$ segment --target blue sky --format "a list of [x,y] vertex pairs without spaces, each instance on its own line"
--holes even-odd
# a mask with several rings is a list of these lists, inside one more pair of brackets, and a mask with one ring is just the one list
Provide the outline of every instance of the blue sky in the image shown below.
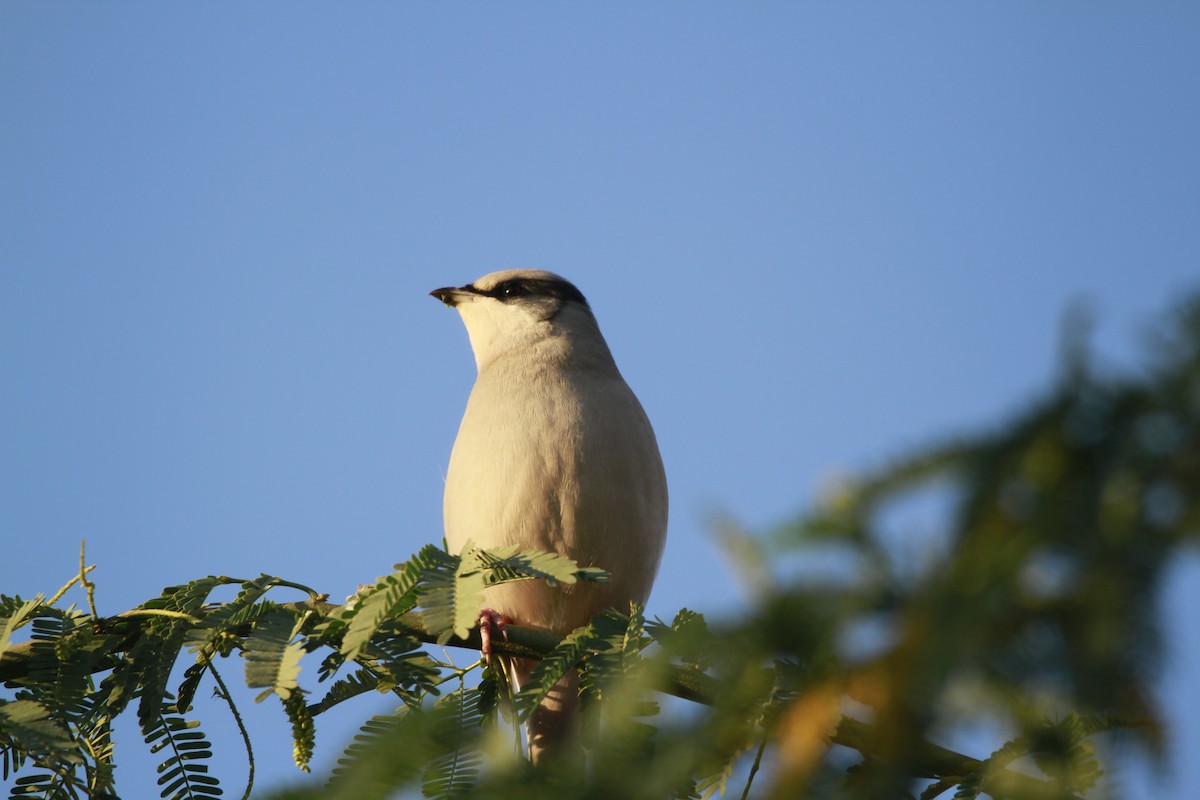
[[[0,522],[9,555],[0,565],[0,590],[51,593],[75,571],[79,540],[86,536],[103,612],[117,613],[175,583],[209,574],[278,574],[342,597],[441,534],[441,479],[475,369],[461,322],[426,293],[505,267],[540,267],[563,273],[588,295],[620,365],[656,425],[673,493],[670,541],[650,612],[665,616],[685,605],[715,615],[734,613],[745,598],[708,535],[715,514],[762,531],[800,511],[833,475],[873,466],[911,447],[994,423],[1020,408],[1052,378],[1065,310],[1082,301],[1093,311],[1095,345],[1108,360],[1128,364],[1147,325],[1200,276],[1200,12],[1193,3],[510,4],[74,4],[10,0],[0,7]],[[1199,604],[1200,565],[1192,563],[1164,591],[1179,624],[1162,690],[1186,753],[1200,751],[1200,729],[1178,709],[1199,707],[1200,636],[1182,612]],[[1127,797],[1181,796],[1180,783],[1132,772]],[[287,749],[263,746],[260,781],[292,777]],[[139,741],[128,740],[121,785],[137,797]],[[266,737],[283,735],[274,713],[254,714]],[[318,744],[325,764],[341,744],[330,734]]]

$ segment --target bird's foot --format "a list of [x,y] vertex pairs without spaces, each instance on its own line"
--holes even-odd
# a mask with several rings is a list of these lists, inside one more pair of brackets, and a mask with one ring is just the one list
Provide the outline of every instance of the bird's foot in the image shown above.
[[492,641],[493,629],[503,640],[507,640],[507,625],[509,621],[504,615],[492,609],[486,608],[480,611],[479,625],[481,640],[481,653],[485,664],[491,665],[492,655]]

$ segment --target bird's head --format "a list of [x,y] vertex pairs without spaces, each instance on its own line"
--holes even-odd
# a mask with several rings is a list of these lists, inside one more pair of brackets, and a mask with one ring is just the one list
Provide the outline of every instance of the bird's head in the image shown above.
[[491,273],[465,286],[436,289],[430,294],[460,312],[469,336],[477,365],[481,369],[501,354],[524,351],[531,352],[544,344],[568,354],[593,353],[611,359],[588,303],[581,292],[571,282],[549,271],[517,269]]

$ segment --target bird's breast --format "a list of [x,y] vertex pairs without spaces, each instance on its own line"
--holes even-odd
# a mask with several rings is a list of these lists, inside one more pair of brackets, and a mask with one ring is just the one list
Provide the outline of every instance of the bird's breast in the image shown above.
[[[581,624],[594,612],[609,605],[624,606],[631,600],[644,601],[656,571],[665,535],[667,498],[665,480],[654,434],[639,403],[618,375],[560,373],[517,380],[482,372],[473,389],[454,446],[447,475],[444,509],[447,541],[453,552],[470,540],[482,547],[510,545],[565,554],[584,566],[598,566],[611,572],[611,582],[603,587],[579,590],[575,602],[570,591],[542,598],[545,613],[556,619],[530,620],[528,610],[512,616],[556,628]],[[529,606],[521,597],[536,589],[527,583],[497,588],[489,598]]]

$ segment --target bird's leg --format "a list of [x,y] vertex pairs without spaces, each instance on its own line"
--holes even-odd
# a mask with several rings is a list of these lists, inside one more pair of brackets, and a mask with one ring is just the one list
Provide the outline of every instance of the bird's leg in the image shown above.
[[486,608],[481,610],[478,623],[480,631],[481,643],[481,654],[485,664],[490,665],[492,658],[492,647],[491,643],[493,628],[499,634],[501,639],[507,640],[507,630],[508,618],[493,609]]

